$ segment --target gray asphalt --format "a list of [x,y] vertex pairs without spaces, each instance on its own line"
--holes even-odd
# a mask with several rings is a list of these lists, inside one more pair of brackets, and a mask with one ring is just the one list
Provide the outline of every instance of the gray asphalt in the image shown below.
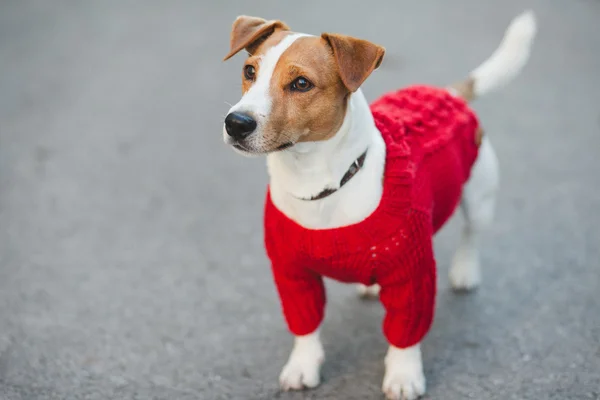
[[264,160],[240,158],[221,142],[221,123],[226,110],[239,98],[241,57],[221,63],[228,49],[229,25],[239,13],[284,19],[295,30],[314,33],[331,30],[369,39],[388,47],[388,58],[363,87],[370,101],[385,91],[413,83],[445,84],[461,77],[491,53],[511,18],[529,6],[538,13],[540,29],[529,66],[511,86],[474,104],[501,160],[503,188],[499,199],[497,223],[483,240],[484,284],[473,295],[454,295],[445,279],[461,223],[457,217],[435,238],[440,276],[435,324],[423,345],[429,399],[600,399],[600,2],[592,0],[414,1],[243,2],[191,1],[45,1],[5,0],[0,3],[0,400],[95,399],[379,399],[386,345],[380,330],[382,311],[379,304],[359,301],[351,287],[329,282],[330,300],[323,332],[327,355],[321,388],[297,394],[279,393],[277,377],[291,346],[262,245],[261,215],[266,179]]

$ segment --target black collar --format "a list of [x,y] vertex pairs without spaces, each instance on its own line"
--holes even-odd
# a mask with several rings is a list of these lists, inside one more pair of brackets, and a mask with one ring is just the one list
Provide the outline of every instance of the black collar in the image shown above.
[[308,201],[319,200],[324,198],[336,192],[340,189],[353,177],[360,171],[364,164],[366,157],[368,149],[366,149],[351,165],[340,181],[340,185],[337,189],[327,188],[322,191],[318,194],[309,198],[299,198],[302,200]]

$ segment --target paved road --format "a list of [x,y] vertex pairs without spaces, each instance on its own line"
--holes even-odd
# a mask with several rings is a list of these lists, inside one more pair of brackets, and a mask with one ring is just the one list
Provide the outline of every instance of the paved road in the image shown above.
[[240,158],[222,144],[220,125],[228,103],[238,99],[240,57],[224,64],[219,60],[226,54],[230,24],[238,13],[285,19],[296,30],[317,33],[328,29],[370,39],[388,47],[388,59],[364,87],[369,100],[389,89],[416,82],[444,84],[462,76],[493,50],[509,20],[527,6],[538,12],[541,30],[529,65],[514,85],[475,104],[502,160],[503,189],[499,201],[498,222],[484,240],[485,282],[477,294],[460,296],[450,293],[445,275],[460,225],[457,218],[435,239],[440,271],[436,321],[423,346],[430,399],[600,399],[600,74],[600,3],[592,0],[421,1],[261,1],[259,5],[205,1],[104,1],[100,2],[5,0],[0,6],[0,400],[91,399],[207,399],[379,399],[385,343],[380,331],[382,311],[377,304],[358,301],[350,287],[329,283],[330,299],[324,333],[328,357],[320,389],[299,394],[279,393],[276,379],[290,346],[261,243],[261,212],[266,176],[263,161]]

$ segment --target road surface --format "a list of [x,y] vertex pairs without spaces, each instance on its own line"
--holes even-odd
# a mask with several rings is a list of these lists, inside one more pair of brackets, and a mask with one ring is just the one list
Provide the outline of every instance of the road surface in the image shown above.
[[440,278],[435,322],[423,345],[429,399],[599,399],[600,391],[600,2],[592,0],[420,1],[315,1],[292,2],[160,1],[57,1],[5,0],[0,6],[0,400],[90,399],[240,400],[257,399],[379,399],[386,345],[381,332],[382,307],[357,299],[353,288],[329,282],[329,303],[323,333],[327,355],[321,387],[295,395],[278,392],[277,377],[291,347],[262,245],[261,215],[266,179],[264,160],[240,158],[221,142],[221,123],[229,105],[239,99],[241,56],[223,64],[231,23],[239,13],[284,19],[294,30],[318,34],[325,31],[346,33],[384,45],[389,53],[383,65],[363,86],[369,101],[391,89],[414,83],[446,84],[464,76],[495,49],[510,19],[531,6],[539,17],[539,32],[529,65],[512,85],[473,104],[500,157],[502,177],[496,224],[483,240],[484,284],[473,295],[455,295],[448,289],[447,270],[461,224],[457,217],[435,238]]

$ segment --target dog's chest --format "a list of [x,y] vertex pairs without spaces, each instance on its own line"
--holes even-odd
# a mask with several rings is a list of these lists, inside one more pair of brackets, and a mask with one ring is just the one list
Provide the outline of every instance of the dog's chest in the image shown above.
[[271,180],[271,198],[273,202],[281,212],[301,226],[311,229],[331,229],[355,224],[363,220],[375,211],[379,204],[382,196],[382,179],[385,163],[385,145],[381,137],[376,137],[369,146],[368,154],[363,167],[350,181],[334,194],[316,201],[310,201],[298,199],[286,191],[284,186],[279,184],[281,180]]
[[307,268],[318,274],[341,282],[352,283],[361,283],[368,285],[378,282],[378,277],[388,275],[392,271],[402,268],[401,261],[405,255],[408,235],[403,226],[398,226],[383,239],[379,237],[373,237],[360,223],[353,226],[351,230],[346,229],[325,239],[308,230],[295,241],[295,236],[287,238],[294,240],[286,244],[279,242],[278,246],[280,250],[275,257],[279,266],[293,271],[298,268]]
[[[327,198],[316,201],[310,201],[295,199],[287,199],[287,201],[277,201],[278,197],[275,188],[273,199],[278,208],[291,219],[300,225],[310,229],[331,229],[355,224],[365,219],[377,208],[383,191],[377,185],[367,184],[368,179],[357,178],[346,184],[343,189]],[[364,175],[369,175],[366,170]]]

